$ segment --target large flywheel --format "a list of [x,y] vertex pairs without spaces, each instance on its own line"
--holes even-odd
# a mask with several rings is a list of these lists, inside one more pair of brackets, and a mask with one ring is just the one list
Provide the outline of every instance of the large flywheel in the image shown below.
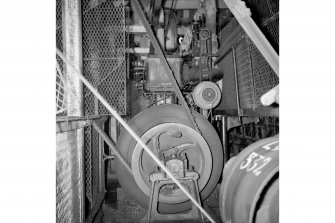
[[[202,201],[206,199],[214,189],[221,175],[223,164],[223,154],[220,140],[214,128],[204,117],[194,111],[193,113],[196,122],[202,134],[193,129],[191,124],[184,110],[181,106],[169,104],[157,106],[143,111],[132,119],[129,124],[154,153],[158,157],[167,157],[174,154],[179,156],[186,157],[189,169],[193,169],[199,173],[200,177],[198,181],[198,185]],[[150,188],[149,175],[157,169],[157,165],[133,138],[129,135],[127,131],[123,130],[117,142],[117,147],[131,166],[132,174],[127,171],[119,160],[116,160],[116,169],[119,182],[124,189],[130,196],[144,207],[148,206],[150,194]],[[159,208],[159,212],[164,213],[176,213],[191,209],[191,203],[178,187],[174,185],[166,185],[160,190]]]

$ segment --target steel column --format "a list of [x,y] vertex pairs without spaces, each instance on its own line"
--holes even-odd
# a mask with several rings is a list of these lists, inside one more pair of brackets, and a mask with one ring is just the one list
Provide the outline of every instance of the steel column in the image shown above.
[[[64,1],[64,18],[63,25],[64,35],[63,48],[63,52],[65,56],[74,66],[78,71],[82,72],[83,63],[82,58],[82,36],[81,13],[81,0],[75,0],[73,1]],[[67,89],[71,89],[72,94],[67,94],[67,116],[83,116],[83,86],[79,78],[74,75],[74,71],[67,65],[65,63],[65,76],[67,85]]]
[[[81,0],[76,0],[70,1],[62,0],[63,10],[63,21],[62,25],[63,33],[63,52],[65,56],[74,66],[78,70],[82,72],[83,63],[82,58],[82,43],[81,4]],[[68,64],[63,64],[64,72],[65,82],[67,86],[66,89],[70,89],[71,93],[67,91],[66,102],[67,112],[66,116],[83,116],[83,85],[79,78],[74,74],[74,72]],[[80,191],[82,199],[81,198],[80,216],[79,216],[81,223],[84,219],[85,213],[85,196],[84,167],[80,174],[80,182],[82,186]],[[77,140],[78,154],[83,164],[84,156],[84,129],[77,129]]]

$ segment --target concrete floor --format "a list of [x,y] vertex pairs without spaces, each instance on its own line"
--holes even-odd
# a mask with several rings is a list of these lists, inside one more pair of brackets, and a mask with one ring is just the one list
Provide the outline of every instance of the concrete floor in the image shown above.
[[[146,209],[143,208],[130,198],[129,198],[127,194],[123,192],[123,188],[118,187],[117,181],[112,184],[109,184],[108,189],[109,192],[107,193],[105,201],[102,208],[103,212],[103,223],[126,223],[145,222]],[[218,223],[222,222],[219,209],[219,184],[212,195],[204,201],[203,205],[205,209],[212,218]],[[206,220],[205,222],[210,222]]]

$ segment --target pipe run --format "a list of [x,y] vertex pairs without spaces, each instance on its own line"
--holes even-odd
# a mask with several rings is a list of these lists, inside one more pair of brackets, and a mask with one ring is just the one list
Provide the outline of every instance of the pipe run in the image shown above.
[[173,181],[183,192],[191,201],[206,217],[210,222],[215,223],[213,219],[203,208],[191,195],[185,188],[174,176],[168,169],[154,154],[150,149],[140,138],[135,132],[123,119],[117,112],[103,97],[88,81],[67,59],[62,52],[58,49],[56,49],[57,55],[73,69],[74,73],[85,85],[94,95],[106,108],[118,121],[129,133],[142,147],[157,164]]

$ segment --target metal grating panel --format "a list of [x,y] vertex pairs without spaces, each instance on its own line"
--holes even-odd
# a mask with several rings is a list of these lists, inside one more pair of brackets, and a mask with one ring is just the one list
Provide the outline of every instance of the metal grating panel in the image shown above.
[[[84,75],[98,90],[107,101],[122,115],[126,115],[126,59],[125,50],[126,46],[125,25],[125,12],[123,0],[107,0],[103,1],[89,0],[83,0],[82,4],[83,12],[83,57],[84,61],[83,66]],[[96,102],[88,89],[84,87],[84,103],[85,115],[102,114],[110,113],[98,102]]]
[[234,18],[232,19],[231,19],[229,23],[225,26],[224,27],[219,33],[220,43],[222,44],[230,39],[232,39],[228,41],[231,42],[232,42],[234,37],[230,34],[239,27],[239,25],[238,21]]
[[[82,32],[83,54],[83,72],[88,81],[92,84],[107,101],[112,106],[117,110],[119,114],[124,115],[127,113],[127,100],[126,81],[127,77],[126,44],[125,21],[125,9],[123,0],[82,0]],[[90,126],[85,129],[85,144],[84,148],[85,164],[85,180],[86,196],[89,201],[86,205],[92,212],[95,206],[101,196],[102,191],[99,190],[101,181],[100,177],[99,158],[99,137],[97,132]],[[83,90],[84,94],[84,109],[85,115],[104,114],[110,114],[107,110],[94,96],[89,89],[84,86]]]
[[131,103],[129,107],[130,111],[129,110],[130,118],[132,118],[136,115],[149,107],[151,103],[152,103],[150,99],[145,98],[143,94],[143,91],[140,91],[137,87],[137,82],[135,81],[130,81],[129,86],[129,100]]
[[93,201],[96,201],[98,197],[99,191],[99,148],[99,134],[94,130],[93,129],[91,138],[92,142],[92,151],[91,155],[92,161],[92,171],[92,197]]
[[279,15],[271,18],[264,23],[264,25],[261,30],[267,38],[270,43],[276,51],[277,52],[279,52]]
[[[67,94],[65,80],[63,73],[64,71],[64,65],[62,59],[56,55],[56,63],[57,61],[56,68],[56,115],[58,116],[62,115],[66,115],[67,104],[66,103],[66,92]],[[61,51],[63,51],[63,0],[56,0],[56,47]]]
[[[101,203],[103,194],[100,188],[105,188],[101,181],[101,175],[100,171],[104,168],[99,160],[99,142],[97,134],[91,127],[84,127],[84,134],[85,139],[83,148],[79,146],[82,139],[82,130],[71,131],[65,133],[57,134],[57,191],[56,208],[57,222],[83,222],[89,216],[94,217]],[[111,85],[116,91],[111,91],[109,95],[113,95],[116,99],[109,99],[122,103],[116,100],[121,100],[126,92],[112,85],[115,83],[119,86],[125,85],[125,81],[118,79],[112,83],[111,82],[115,77],[115,73],[122,75],[121,65],[117,65],[114,60],[108,60],[111,58],[98,57],[84,58],[84,66],[88,64],[88,67],[92,68],[86,76],[88,80],[96,86],[100,92],[109,87],[105,85]],[[71,76],[67,72],[65,63],[56,55],[57,64],[56,68],[56,107],[57,115],[66,116],[71,106],[69,102],[72,101],[72,94]],[[65,42],[64,17],[64,4],[65,0],[56,0],[56,47],[63,52]],[[84,102],[86,110],[88,107],[90,112],[85,111],[86,114],[103,113],[102,109],[96,112],[95,105],[96,101],[91,93],[84,87],[86,93]],[[120,50],[113,55],[118,58],[117,62],[126,60],[120,56]],[[101,69],[106,69],[103,74],[109,73],[103,77]],[[107,93],[103,96],[108,99]],[[101,4],[106,1],[100,1],[99,4]],[[92,10],[96,5],[92,5]],[[104,68],[103,63],[107,64]],[[101,50],[104,47],[100,46]]]
[[62,27],[63,23],[63,0],[56,0],[56,47],[61,51],[63,51],[63,31]]
[[258,50],[254,44],[251,44],[250,49],[251,47],[251,55],[254,74],[255,91],[256,103],[259,106],[261,106],[261,103],[259,99],[262,95],[272,88],[279,84],[279,79],[262,55]]
[[[101,170],[99,166],[104,164],[99,162],[99,147],[100,149],[99,135],[92,126],[88,126],[90,127],[85,127],[84,132],[85,138],[84,151],[85,173],[85,193],[90,203],[90,207],[93,208],[93,206],[98,199],[101,194],[100,187],[100,172]],[[97,123],[102,129],[104,124],[105,123],[97,121]]]
[[223,48],[224,47],[227,45],[227,47],[231,47],[238,38],[241,38],[242,33],[243,35],[243,30],[239,25],[238,21],[234,18],[230,20],[230,21],[219,33],[220,40],[220,44]]
[[247,0],[246,2],[248,7],[250,8],[252,13],[252,17],[265,35],[271,44],[278,53],[279,51],[279,0]]
[[268,4],[272,12],[272,14],[275,14],[279,12],[279,0],[268,0]]
[[84,156],[85,176],[85,193],[89,201],[92,203],[92,156],[91,151],[92,153],[91,134],[92,128],[91,126],[84,128],[84,139],[85,137],[84,146]]
[[56,66],[58,67],[56,70],[56,115],[64,115],[66,112],[67,107],[66,98],[66,92],[67,94],[65,80],[61,69],[60,62],[63,62],[61,61],[57,61],[58,65]]
[[[236,65],[239,99],[241,108],[254,108],[262,106],[259,99],[262,95],[279,83],[279,79],[272,69],[265,60],[264,58],[252,42],[247,38],[235,45],[236,59]],[[218,65],[223,72],[223,80],[222,101],[220,107],[222,109],[237,109],[234,70],[233,56],[232,52],[229,52]]]
[[265,20],[269,18],[275,14],[279,11],[279,0],[246,0],[247,7],[250,8],[250,9],[252,13],[252,17],[258,25],[259,24],[260,24]]
[[240,102],[240,106],[243,108],[253,108],[254,106],[255,101],[254,86],[253,73],[250,54],[249,45],[247,39],[246,39],[236,46],[236,62],[238,81],[238,85]]
[[[264,93],[274,87],[279,83],[279,79],[270,67],[261,54],[251,41],[237,22],[236,19],[232,19],[220,32],[220,38],[221,46],[219,50],[219,55],[225,55],[218,65],[223,72],[223,81],[222,100],[218,109],[237,109],[233,58],[231,50],[233,46],[235,48],[238,86],[240,105],[241,109],[248,108],[256,108],[262,106],[259,99]],[[258,24],[270,42],[277,52],[279,51],[279,5],[278,1],[272,1],[261,0],[257,1],[250,1],[248,6],[252,9],[252,14],[263,23],[258,22]]]

